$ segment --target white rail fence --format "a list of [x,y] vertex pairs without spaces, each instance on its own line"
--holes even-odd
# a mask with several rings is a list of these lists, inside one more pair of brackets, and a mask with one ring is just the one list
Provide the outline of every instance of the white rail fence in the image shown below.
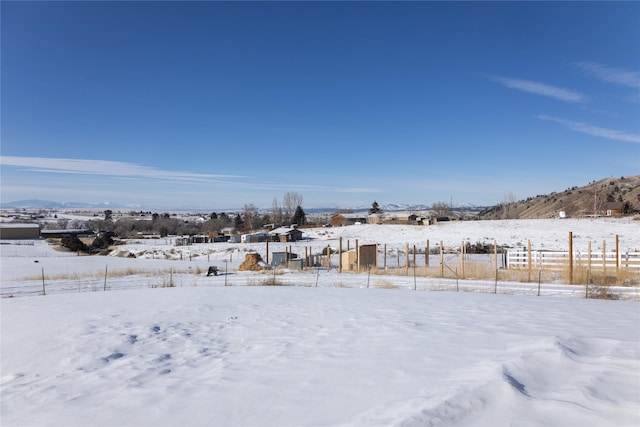
[[[546,251],[508,250],[506,257],[506,265],[508,269],[529,268],[547,270],[545,269],[553,270],[566,268],[569,264],[569,252],[565,251]],[[590,252],[574,251],[573,256],[573,265],[585,268],[598,269],[606,270],[620,268],[640,269],[640,252],[621,252],[617,254],[614,251],[610,252]]]

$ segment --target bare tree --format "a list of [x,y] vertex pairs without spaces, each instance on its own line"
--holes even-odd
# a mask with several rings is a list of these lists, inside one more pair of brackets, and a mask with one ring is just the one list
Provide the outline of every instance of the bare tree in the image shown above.
[[243,217],[243,221],[245,229],[250,230],[256,229],[260,228],[261,224],[261,218],[255,205],[251,204],[245,204],[242,217]]
[[512,215],[512,211],[515,206],[515,204],[517,200],[515,194],[511,192],[506,192],[504,196],[502,204],[504,217],[507,219],[511,219]]
[[596,186],[593,192],[594,198],[593,213],[594,217],[603,212],[604,207],[604,201],[603,192],[604,192],[603,188],[600,188],[600,189]]
[[446,202],[436,202],[432,204],[431,209],[432,216],[437,217],[448,217],[452,216],[453,212],[450,204]]
[[272,208],[272,216],[271,214],[272,222],[277,226],[281,226],[283,223],[283,212],[281,207],[279,206],[277,198],[274,198]]
[[291,219],[295,210],[298,206],[302,206],[303,197],[299,194],[295,192],[287,192],[284,197],[283,202],[284,207],[285,211],[285,215],[286,221],[291,221]]

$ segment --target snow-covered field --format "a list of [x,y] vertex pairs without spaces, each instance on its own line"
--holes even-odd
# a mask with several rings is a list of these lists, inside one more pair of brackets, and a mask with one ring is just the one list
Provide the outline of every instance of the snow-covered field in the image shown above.
[[[44,243],[1,245],[1,294],[16,298],[1,298],[1,426],[213,426],[389,426],[635,426],[640,425],[640,307],[636,301],[584,300],[584,287],[547,283],[540,298],[530,284],[501,284],[499,295],[491,294],[493,283],[439,281],[402,276],[369,277],[365,274],[339,274],[334,270],[287,272],[277,278],[288,286],[239,286],[260,283],[266,275],[235,271],[247,250],[264,250],[264,245],[218,244],[175,247],[168,240],[135,243],[120,248],[137,256],[82,256],[55,251]],[[564,220],[453,222],[432,227],[362,226],[305,230],[306,241],[293,252],[337,246],[337,239],[402,247],[442,241],[445,246],[458,246],[464,241],[486,241],[514,247],[531,241],[532,247],[566,250],[568,231],[573,231],[575,247],[613,245],[618,234],[622,250],[640,250],[640,221],[602,220]],[[206,278],[206,266],[216,264],[228,274]],[[47,296],[39,296],[32,290],[42,285],[42,271],[46,274]],[[102,292],[106,270],[123,273],[109,278],[110,292]],[[153,289],[167,284],[168,279],[177,287]]]

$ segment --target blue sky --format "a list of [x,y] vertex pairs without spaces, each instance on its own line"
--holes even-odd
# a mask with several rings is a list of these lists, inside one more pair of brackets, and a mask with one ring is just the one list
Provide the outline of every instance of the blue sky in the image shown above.
[[486,205],[500,203],[507,193],[521,199],[605,178],[640,174],[640,2],[22,2],[2,1],[1,6],[1,180],[1,201],[37,198],[57,201],[112,202],[164,208],[195,207],[214,210],[251,204],[267,208],[290,191],[304,196],[304,207],[352,207],[391,203],[430,204],[440,201]]

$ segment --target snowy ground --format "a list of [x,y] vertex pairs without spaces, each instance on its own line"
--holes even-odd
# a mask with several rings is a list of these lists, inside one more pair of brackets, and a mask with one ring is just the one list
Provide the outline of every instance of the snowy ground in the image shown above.
[[[265,245],[196,245],[175,248],[167,241],[141,242],[121,248],[139,257],[83,257],[55,251],[44,243],[1,245],[1,294],[16,298],[1,298],[1,426],[183,426],[328,426],[508,426],[640,426],[640,309],[636,301],[583,300],[584,287],[542,283],[542,297],[535,297],[538,284],[500,283],[498,295],[491,294],[495,283],[442,281],[406,276],[369,277],[365,274],[339,274],[334,270],[290,272],[277,277],[285,286],[239,286],[262,283],[265,274],[236,272],[246,250],[262,250]],[[423,245],[426,238],[450,246],[485,240],[513,247],[531,240],[532,246],[566,250],[567,231],[574,231],[574,245],[599,244],[613,245],[617,233],[622,250],[640,250],[640,222],[625,220],[539,220],[527,221],[450,223],[436,228],[361,226],[310,230],[300,249],[336,246],[337,237],[391,246]],[[228,268],[228,275],[207,278],[202,271],[212,264]],[[109,278],[110,292],[85,292],[103,290],[105,270],[123,273]],[[43,270],[50,293],[37,296]],[[170,281],[177,287],[156,290]]]

